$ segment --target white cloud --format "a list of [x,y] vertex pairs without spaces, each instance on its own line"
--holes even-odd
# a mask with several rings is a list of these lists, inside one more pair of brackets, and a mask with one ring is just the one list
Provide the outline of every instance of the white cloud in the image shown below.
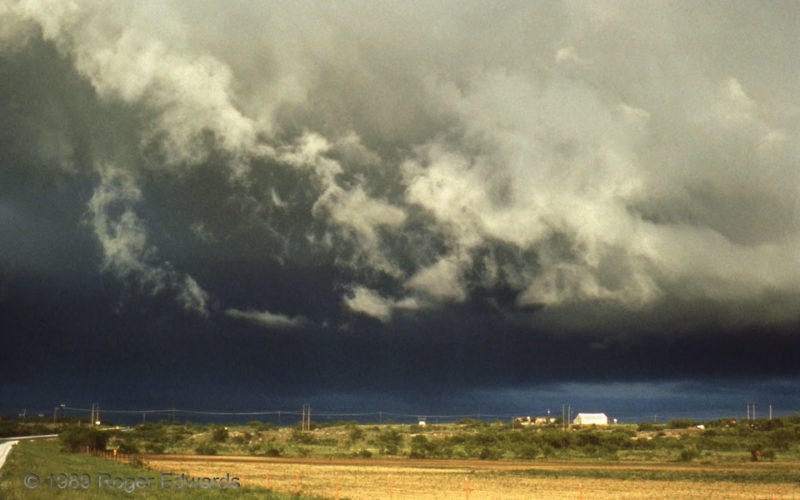
[[232,308],[226,310],[225,314],[232,318],[245,320],[267,328],[278,329],[294,329],[309,324],[309,320],[302,316],[297,316],[291,317],[278,313],[272,313],[268,311],[264,311],[250,310],[244,311]]
[[143,221],[136,215],[134,208],[141,198],[141,192],[132,174],[128,171],[115,166],[107,164],[101,167],[101,183],[96,189],[88,204],[89,222],[100,245],[103,253],[103,269],[109,271],[126,284],[136,284],[149,294],[156,295],[168,289],[177,290],[177,299],[187,311],[203,315],[208,315],[208,295],[197,283],[194,279],[175,270],[168,264],[158,264],[157,259],[157,249],[148,243],[147,232]]
[[353,291],[351,296],[345,297],[344,303],[350,310],[376,318],[385,323],[389,322],[391,318],[393,306],[393,302],[389,299],[384,298],[374,291],[362,286],[358,286]]
[[436,301],[446,301],[459,302],[464,300],[466,296],[463,284],[460,275],[460,263],[454,257],[445,257],[429,267],[420,270],[406,282],[405,286]]
[[201,288],[195,280],[191,276],[185,275],[183,284],[179,288],[178,300],[183,306],[185,310],[199,314],[203,316],[208,316],[208,304],[209,296],[207,292]]
[[375,291],[363,286],[357,286],[352,289],[350,294],[344,298],[344,303],[346,307],[352,311],[369,316],[373,317],[384,323],[389,323],[395,310],[415,310],[425,308],[425,304],[412,297],[408,297],[398,300],[384,297]]

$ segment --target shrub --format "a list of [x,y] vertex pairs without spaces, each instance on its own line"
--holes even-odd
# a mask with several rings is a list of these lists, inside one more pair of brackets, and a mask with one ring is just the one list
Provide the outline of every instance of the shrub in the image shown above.
[[118,452],[124,454],[129,454],[131,455],[139,453],[139,449],[134,442],[127,440],[122,440],[119,444]]
[[400,444],[402,443],[402,437],[395,429],[388,429],[385,431],[380,433],[377,437],[375,443],[379,448],[381,454],[391,454],[393,455],[398,453]]
[[354,427],[350,429],[348,433],[348,437],[351,442],[355,442],[363,437],[363,430],[357,427]]
[[292,431],[290,439],[293,442],[304,444],[315,444],[316,440],[312,434],[303,431],[295,427]]
[[147,453],[152,454],[163,454],[165,450],[164,446],[158,443],[152,442],[147,442],[145,445],[145,449]]
[[524,459],[534,459],[538,456],[539,450],[537,446],[533,444],[524,444],[516,449],[515,454],[517,458]]
[[364,458],[371,458],[373,453],[366,449],[361,449],[357,454],[359,457]]
[[686,448],[681,451],[679,456],[679,460],[683,462],[688,462],[694,459],[699,458],[700,454],[698,450],[694,448]]
[[483,460],[499,460],[502,456],[502,451],[496,448],[484,447],[480,450],[479,458]]
[[214,426],[212,429],[212,440],[215,442],[222,442],[226,441],[229,435],[227,428],[220,426]]
[[667,427],[674,429],[682,429],[692,427],[697,423],[690,419],[675,419],[667,422]]
[[86,427],[74,426],[70,426],[62,432],[59,436],[64,449],[71,452],[77,452],[88,448],[94,450],[105,449],[107,438],[106,433],[97,429]]
[[411,458],[425,458],[435,450],[435,448],[424,435],[416,435],[411,439],[410,444],[411,448],[410,455]]
[[279,457],[283,454],[284,450],[273,445],[269,445],[271,446],[266,450],[265,455],[269,457]]
[[195,452],[199,455],[217,455],[217,450],[216,446],[212,443],[208,442],[202,442],[195,448]]

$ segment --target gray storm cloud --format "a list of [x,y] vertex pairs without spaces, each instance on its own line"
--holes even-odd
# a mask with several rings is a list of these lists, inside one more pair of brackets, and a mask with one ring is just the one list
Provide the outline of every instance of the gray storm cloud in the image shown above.
[[[165,170],[179,184],[188,171],[221,151],[230,191],[249,198],[265,227],[274,229],[273,213],[295,213],[325,230],[309,231],[305,243],[336,254],[336,264],[354,271],[341,300],[344,307],[389,323],[395,310],[416,310],[465,302],[475,291],[509,287],[516,296],[510,310],[544,306],[539,320],[566,327],[602,327],[599,308],[624,318],[631,311],[656,311],[652,317],[670,321],[669,304],[708,300],[750,324],[796,319],[800,289],[800,109],[797,104],[800,10],[796,3],[745,4],[676,2],[644,5],[619,2],[377,3],[135,2],[130,3],[15,1],[0,8],[3,46],[13,51],[37,30],[67,56],[101,99],[125,104],[142,115],[141,150],[158,149],[161,161],[129,168]],[[133,204],[140,196],[135,174],[110,174],[99,161],[95,167],[101,179],[89,208],[107,268],[121,277],[135,273],[140,282],[157,289],[167,268],[148,252],[143,222],[130,208],[108,216],[109,203]],[[313,195],[313,203],[300,203],[289,190],[267,182],[259,169],[287,166]],[[180,274],[185,307],[204,310],[209,293],[187,275]],[[230,309],[228,315],[257,322],[293,322],[280,314]],[[569,311],[569,322],[559,320],[559,311]],[[194,232],[207,225],[193,221]],[[704,321],[702,310],[692,321]]]

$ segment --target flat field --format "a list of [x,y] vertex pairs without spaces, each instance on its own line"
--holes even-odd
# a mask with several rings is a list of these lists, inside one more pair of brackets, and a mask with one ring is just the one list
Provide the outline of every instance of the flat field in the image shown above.
[[158,456],[146,460],[151,468],[201,476],[233,474],[243,478],[243,486],[267,487],[275,491],[290,493],[296,492],[329,498],[338,498],[356,500],[395,499],[432,500],[459,499],[479,500],[580,499],[590,500],[643,499],[800,499],[800,467],[791,463],[750,463],[715,465],[694,464],[690,465],[643,463],[639,464],[554,462],[542,463],[469,460],[419,460],[399,458],[375,459],[293,459],[241,457]]

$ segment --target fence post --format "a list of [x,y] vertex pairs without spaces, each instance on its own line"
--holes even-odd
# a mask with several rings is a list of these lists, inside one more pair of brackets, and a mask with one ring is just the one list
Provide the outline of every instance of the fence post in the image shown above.
[[465,476],[465,500],[469,500],[469,477],[467,476]]
[[299,472],[296,472],[296,487],[295,491],[299,494],[300,490],[299,477]]
[[583,492],[583,488],[582,484],[579,484],[579,499],[582,500],[584,499]]
[[392,480],[391,476],[388,476],[388,485],[389,499],[392,500],[393,496],[392,491]]
[[270,489],[270,484],[269,473],[267,470],[266,475],[266,488],[269,489]]

